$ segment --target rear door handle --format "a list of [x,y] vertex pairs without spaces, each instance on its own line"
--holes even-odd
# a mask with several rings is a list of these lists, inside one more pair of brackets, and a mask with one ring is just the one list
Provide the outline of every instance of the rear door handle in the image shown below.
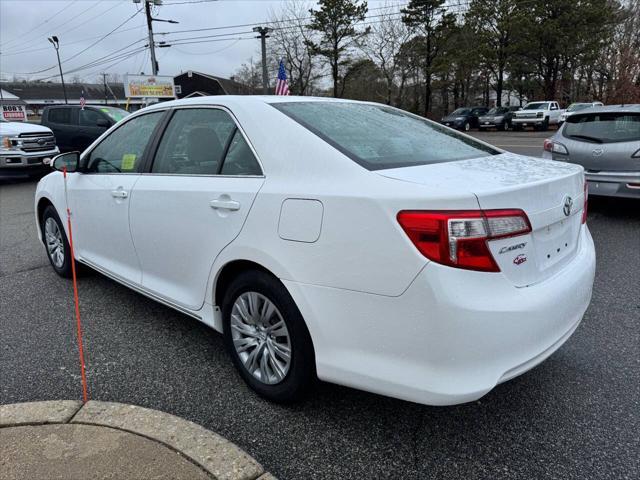
[[118,190],[113,190],[111,191],[111,195],[115,198],[117,198],[124,199],[128,197],[128,193],[125,191],[121,189],[116,189]]
[[218,199],[210,201],[211,208],[216,209],[222,209],[226,210],[235,211],[239,210],[241,206],[239,202],[229,199]]

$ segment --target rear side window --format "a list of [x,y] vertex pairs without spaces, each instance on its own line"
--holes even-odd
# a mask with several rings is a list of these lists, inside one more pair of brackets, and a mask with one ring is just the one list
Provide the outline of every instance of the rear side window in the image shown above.
[[178,174],[189,175],[214,175],[218,173],[221,166],[225,151],[236,128],[235,123],[225,111],[217,109],[182,109],[175,112],[162,138],[152,166],[152,173]]
[[640,141],[640,113],[620,112],[600,112],[602,113],[576,114],[572,115],[567,118],[565,127],[562,132],[563,136],[571,139],[578,140],[591,141],[595,143],[610,143],[621,142]]
[[375,170],[440,163],[498,154],[501,152],[437,124],[390,107],[348,102],[286,102],[271,105],[302,125],[360,165],[369,170]]
[[48,113],[48,121],[52,123],[63,124],[72,124],[72,110],[69,108],[51,108]]

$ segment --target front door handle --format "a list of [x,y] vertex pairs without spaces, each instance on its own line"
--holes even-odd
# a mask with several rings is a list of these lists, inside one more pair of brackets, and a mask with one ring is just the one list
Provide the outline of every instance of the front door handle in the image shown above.
[[113,190],[111,191],[111,195],[115,198],[124,199],[128,197],[128,193],[125,191],[121,189],[116,189],[118,190]]
[[210,207],[214,209],[222,209],[226,210],[235,211],[239,210],[241,206],[239,202],[229,199],[222,199],[221,198],[214,200],[210,201]]

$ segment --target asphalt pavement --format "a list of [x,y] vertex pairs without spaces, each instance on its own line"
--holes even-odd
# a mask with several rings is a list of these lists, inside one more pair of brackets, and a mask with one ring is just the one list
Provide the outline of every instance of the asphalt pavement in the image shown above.
[[484,130],[480,131],[472,130],[469,134],[474,137],[503,149],[509,151],[520,154],[536,157],[542,157],[544,139],[549,138],[554,135],[556,131],[555,127],[551,126],[547,132],[530,130],[520,131],[512,131],[506,132],[491,130]]
[[[340,479],[349,478],[432,479],[451,478],[480,479],[640,479],[640,203],[594,198],[590,200],[589,225],[595,240],[598,255],[594,297],[581,326],[564,346],[536,369],[498,387],[479,401],[455,407],[428,407],[324,383],[305,402],[290,406],[272,405],[253,394],[237,375],[223,347],[221,336],[194,320],[153,301],[93,272],[81,278],[79,285],[90,394],[92,399],[134,404],[167,412],[197,423],[234,442],[280,479]],[[71,283],[54,274],[36,237],[33,215],[34,180],[0,185],[0,404],[82,397],[75,338]],[[545,134],[510,132],[504,134],[482,133],[508,149],[533,155],[534,142],[541,144]]]

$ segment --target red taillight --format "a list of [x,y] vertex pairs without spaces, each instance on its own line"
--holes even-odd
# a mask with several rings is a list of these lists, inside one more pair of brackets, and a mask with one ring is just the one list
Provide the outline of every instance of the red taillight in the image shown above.
[[585,224],[587,219],[588,203],[588,184],[585,180],[584,187],[584,201],[582,217],[582,223]]
[[553,150],[553,141],[549,139],[545,139],[544,141],[543,148],[545,151],[552,152]]
[[401,226],[412,242],[423,255],[431,260],[449,266],[466,269],[490,272],[499,272],[500,270],[488,247],[487,241],[529,233],[531,228],[528,218],[522,210],[511,209],[507,210],[441,211],[400,211],[396,217]]

